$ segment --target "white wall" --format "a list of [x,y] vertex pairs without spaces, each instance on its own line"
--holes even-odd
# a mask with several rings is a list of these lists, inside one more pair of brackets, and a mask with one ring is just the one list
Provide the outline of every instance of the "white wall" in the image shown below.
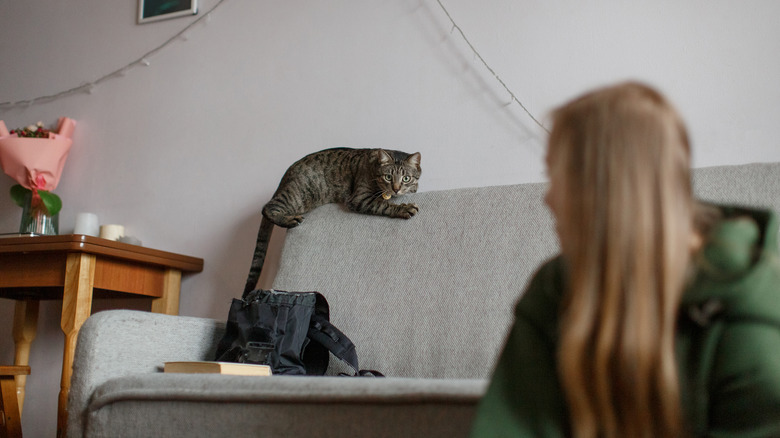
[[[286,167],[304,154],[328,147],[383,147],[423,153],[421,190],[543,181],[544,132],[515,104],[464,43],[435,0],[357,1],[264,1],[226,0],[205,19],[149,59],[150,66],[137,65],[91,89],[47,102],[0,107],[0,117],[11,127],[68,116],[78,121],[74,144],[57,193],[62,197],[61,232],[71,232],[78,211],[95,211],[103,223],[122,223],[147,246],[205,258],[204,273],[184,279],[180,313],[225,319],[230,298],[240,295],[251,255],[261,206],[270,197]],[[605,0],[495,0],[484,2],[441,0],[487,62],[537,118],[545,121],[549,109],[593,86],[630,78],[650,82],[669,95],[686,117],[695,143],[695,166],[780,161],[780,111],[780,29],[776,25],[780,3],[773,0],[710,0],[621,2]],[[28,100],[93,82],[155,48],[216,5],[218,0],[201,0],[201,15],[142,25],[135,24],[136,1],[69,0],[0,1],[0,102]],[[60,301],[43,303],[33,351],[23,425],[28,436],[54,435],[62,339],[59,326]],[[0,179],[0,232],[16,231],[21,213],[6,194],[13,181],[4,175]],[[1,363],[12,363],[14,350],[10,337],[13,302],[0,299]],[[125,305],[143,308],[138,302],[101,302],[95,308]]]

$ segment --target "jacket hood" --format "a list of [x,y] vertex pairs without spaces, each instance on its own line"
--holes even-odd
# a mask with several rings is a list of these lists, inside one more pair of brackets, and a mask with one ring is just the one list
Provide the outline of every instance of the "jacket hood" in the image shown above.
[[760,320],[780,325],[780,260],[778,253],[777,216],[769,210],[755,210],[737,207],[720,207],[722,218],[713,228],[704,245],[695,258],[694,265],[696,272],[693,280],[682,299],[681,309],[688,312],[693,320],[702,317],[706,319],[722,313],[729,319],[743,319]]

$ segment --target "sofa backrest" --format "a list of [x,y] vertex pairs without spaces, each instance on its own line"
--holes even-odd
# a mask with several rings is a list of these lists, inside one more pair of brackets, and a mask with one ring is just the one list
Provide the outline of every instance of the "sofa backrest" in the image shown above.
[[[543,202],[546,183],[526,184],[425,192],[406,196],[398,201],[418,203],[420,211],[413,219],[403,220],[354,214],[339,205],[325,205],[308,214],[302,225],[287,232],[274,289],[293,291],[319,291],[327,297],[331,308],[331,321],[355,342],[362,368],[379,370],[389,376],[455,378],[484,378],[489,376],[512,320],[513,309],[529,278],[542,262],[559,250],[552,219]],[[780,210],[780,163],[703,168],[695,171],[695,190],[703,199],[769,207]],[[343,369],[332,359],[331,373]]]

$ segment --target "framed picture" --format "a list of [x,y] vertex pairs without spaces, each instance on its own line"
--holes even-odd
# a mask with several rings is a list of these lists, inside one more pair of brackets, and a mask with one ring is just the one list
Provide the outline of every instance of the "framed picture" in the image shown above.
[[145,23],[184,16],[197,14],[197,0],[138,0],[138,24]]

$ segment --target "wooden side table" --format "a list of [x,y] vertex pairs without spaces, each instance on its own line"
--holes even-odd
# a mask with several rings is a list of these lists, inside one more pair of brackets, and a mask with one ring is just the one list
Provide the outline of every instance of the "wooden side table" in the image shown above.
[[[36,335],[39,300],[62,299],[61,327],[65,335],[62,372],[58,409],[58,436],[64,436],[67,420],[67,402],[77,337],[80,327],[90,315],[93,297],[139,296],[152,298],[151,312],[178,315],[180,287],[182,273],[193,273],[203,271],[203,259],[82,235],[60,235],[54,236],[16,237],[0,239],[0,298],[17,299],[12,332],[15,343],[15,365],[28,366],[31,343]],[[16,376],[16,382],[20,413],[23,407],[26,376]]]

